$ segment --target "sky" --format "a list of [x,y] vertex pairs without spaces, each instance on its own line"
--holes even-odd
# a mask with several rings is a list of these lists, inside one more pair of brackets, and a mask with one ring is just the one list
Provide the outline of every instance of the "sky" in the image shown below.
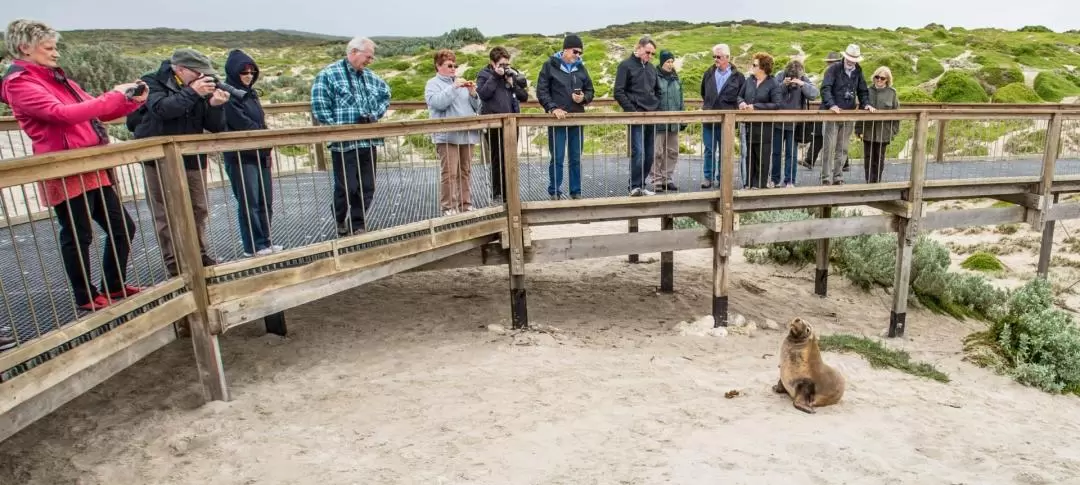
[[487,37],[510,33],[560,34],[643,20],[681,20],[703,22],[749,19],[777,22],[785,21],[850,25],[858,27],[920,27],[932,22],[949,26],[1017,29],[1025,25],[1044,25],[1056,31],[1080,29],[1080,2],[1073,0],[1041,0],[1036,8],[1024,8],[1015,0],[897,0],[876,2],[867,0],[665,0],[541,0],[533,3],[516,0],[233,0],[184,0],[147,3],[128,0],[7,0],[2,8],[4,25],[16,18],[40,19],[58,30],[105,28],[143,28],[164,27],[219,31],[223,30],[288,29],[343,36],[434,36],[458,27],[478,27]]

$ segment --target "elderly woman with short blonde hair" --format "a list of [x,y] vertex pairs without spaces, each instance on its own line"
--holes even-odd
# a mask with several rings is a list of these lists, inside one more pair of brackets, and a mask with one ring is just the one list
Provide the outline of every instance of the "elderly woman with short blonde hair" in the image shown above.
[[[6,43],[13,60],[0,85],[0,100],[9,105],[22,130],[31,140],[35,156],[46,153],[109,144],[109,137],[103,122],[124,117],[137,109],[147,100],[146,84],[139,82],[122,84],[99,96],[92,96],[70,79],[59,65],[58,32],[42,22],[20,19],[10,23],[6,32]],[[131,241],[134,236],[135,224],[123,206],[115,189],[117,181],[111,170],[99,170],[39,182],[39,197],[56,212],[59,227],[60,251],[77,307],[84,311],[97,311],[110,305],[113,301],[134,295],[142,289],[125,283]],[[92,222],[96,222],[108,235],[103,250],[101,286],[91,281],[90,247],[94,240]]]
[[[875,183],[880,182],[883,174],[885,157],[888,145],[899,131],[899,120],[880,120],[876,121],[864,121],[856,124],[855,133],[863,140],[864,178],[867,183]],[[893,87],[893,77],[889,67],[881,66],[874,72],[869,90],[869,105],[878,110],[898,110],[900,106],[897,93]]]

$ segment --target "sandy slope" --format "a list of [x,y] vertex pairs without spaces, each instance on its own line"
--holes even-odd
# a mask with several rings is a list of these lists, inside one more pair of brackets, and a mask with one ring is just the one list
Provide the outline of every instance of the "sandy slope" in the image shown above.
[[[1047,395],[960,362],[960,338],[978,326],[916,311],[909,316],[908,339],[889,343],[908,348],[918,358],[936,363],[954,379],[946,385],[891,371],[873,370],[856,355],[825,355],[848,376],[850,390],[842,403],[812,416],[796,411],[786,398],[772,394],[780,332],[761,331],[723,338],[675,336],[673,324],[702,315],[709,307],[711,254],[704,250],[676,254],[676,294],[657,295],[658,255],[643,255],[644,264],[630,265],[623,258],[554,264],[530,269],[529,311],[533,324],[557,326],[560,331],[514,335],[490,332],[487,324],[507,324],[507,289],[504,268],[471,269],[399,276],[289,311],[290,339],[264,336],[254,324],[223,337],[222,348],[235,401],[201,406],[187,341],[178,341],[0,445],[0,483],[61,483],[386,484],[909,483],[913,484],[1080,483],[1079,399]],[[813,297],[811,272],[749,265],[737,254],[732,306],[752,320],[806,317],[827,331],[878,335],[887,321],[889,296],[881,292],[863,294],[834,277],[828,299]],[[566,231],[618,231],[619,223],[536,230],[536,238]],[[744,290],[741,279],[767,290],[759,296]],[[724,399],[728,390],[740,390],[740,397]]]

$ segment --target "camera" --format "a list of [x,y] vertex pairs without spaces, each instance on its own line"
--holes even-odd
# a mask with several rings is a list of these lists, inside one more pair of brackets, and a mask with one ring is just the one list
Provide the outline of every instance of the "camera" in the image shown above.
[[509,77],[513,79],[513,83],[521,87],[526,87],[527,83],[525,76],[518,71],[513,68],[508,66],[509,67],[504,68],[504,77]]
[[213,76],[205,76],[214,83],[216,89],[219,89],[228,93],[232,98],[243,99],[247,93],[228,84]]
[[129,89],[125,91],[125,96],[129,99],[143,95],[148,89],[146,84],[140,83],[135,87]]

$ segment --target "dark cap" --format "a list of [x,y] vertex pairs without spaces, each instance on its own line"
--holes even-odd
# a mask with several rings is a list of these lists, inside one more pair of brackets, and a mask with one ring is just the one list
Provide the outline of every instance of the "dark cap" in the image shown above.
[[659,60],[661,66],[665,64],[667,60],[675,58],[674,54],[667,50],[661,50]]
[[828,54],[825,59],[825,63],[830,63],[838,61],[839,61],[843,58],[839,52],[833,51]]
[[209,58],[203,54],[193,49],[182,48],[174,51],[170,60],[172,65],[186,68],[204,75],[216,76],[217,74],[212,66]]
[[583,49],[583,45],[582,41],[579,36],[571,34],[566,36],[563,43],[563,49],[573,49],[571,48]]

